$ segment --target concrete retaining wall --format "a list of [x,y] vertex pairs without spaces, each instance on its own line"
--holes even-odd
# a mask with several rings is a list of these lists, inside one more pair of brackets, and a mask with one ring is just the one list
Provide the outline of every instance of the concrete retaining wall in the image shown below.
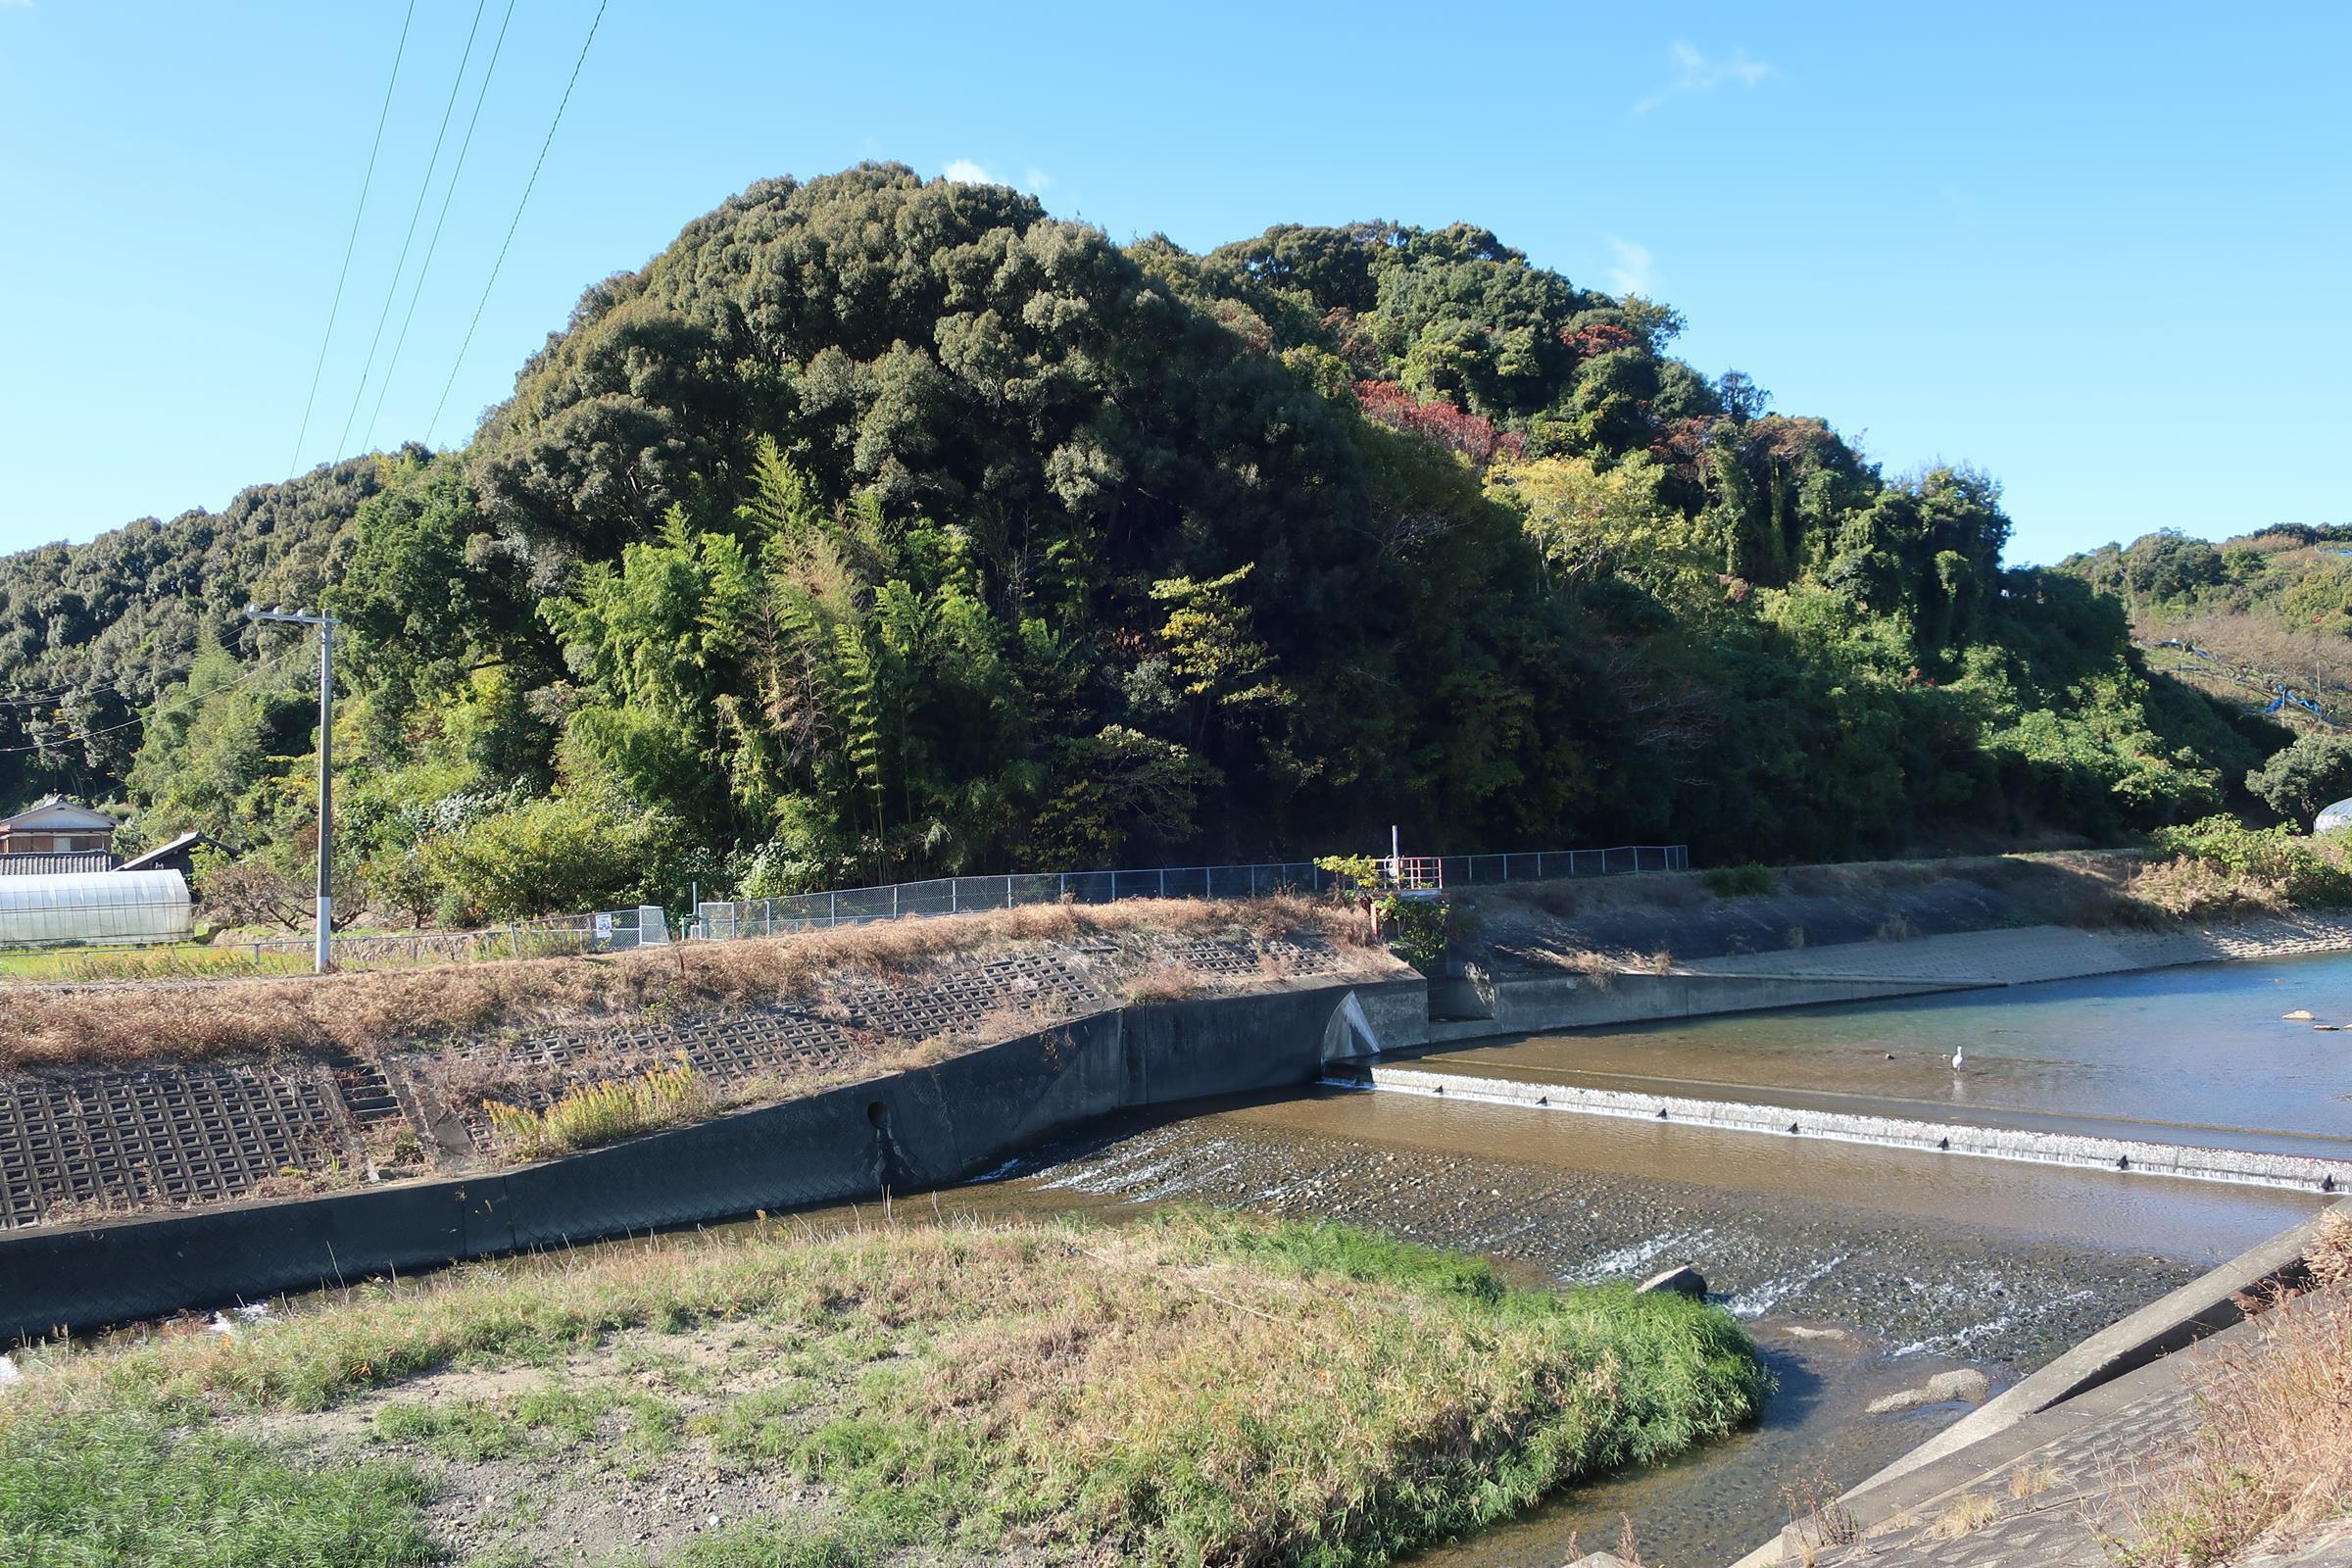
[[968,1177],[1045,1139],[1115,1110],[1302,1085],[1319,1078],[1332,1056],[1418,1044],[1424,986],[1414,980],[1349,984],[1298,984],[1230,997],[1178,1001],[1101,1013],[925,1067],[501,1173],[372,1188],[304,1200],[237,1204],[84,1227],[37,1227],[0,1235],[0,1340],[14,1340],[488,1255],[937,1185]]
[[1333,1080],[1380,1089],[1554,1110],[1652,1120],[1783,1137],[1813,1138],[1965,1155],[2307,1190],[2352,1191],[2352,1161],[1968,1124],[1931,1121],[1495,1078],[1367,1063],[1337,1070]]
[[1697,973],[1625,973],[1602,978],[1570,975],[1511,977],[1486,981],[1455,979],[1432,988],[1431,1042],[1449,1043],[1585,1027],[1822,1004],[1913,996],[1976,987],[1980,982],[1724,975]]

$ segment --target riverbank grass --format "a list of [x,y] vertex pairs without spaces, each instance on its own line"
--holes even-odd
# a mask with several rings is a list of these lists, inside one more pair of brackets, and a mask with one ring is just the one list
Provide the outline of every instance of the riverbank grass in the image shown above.
[[[1496,1522],[1579,1476],[1665,1458],[1731,1430],[1755,1412],[1768,1381],[1745,1335],[1720,1308],[1610,1287],[1555,1292],[1515,1287],[1484,1263],[1335,1228],[1185,1211],[1115,1229],[1078,1223],[881,1228],[820,1237],[764,1225],[748,1235],[672,1240],[367,1289],[228,1338],[204,1333],[31,1358],[25,1379],[0,1394],[0,1561],[399,1564],[569,1561],[583,1538],[611,1563],[875,1565],[887,1560],[1365,1565]],[[665,1535],[658,1498],[692,1494],[694,1529]]]
[[2192,1435],[2171,1450],[2150,1457],[2147,1475],[2118,1494],[2125,1521],[2108,1553],[2122,1568],[2212,1568],[2263,1550],[2286,1551],[2320,1530],[2339,1528],[2352,1510],[2352,1222],[2339,1211],[2330,1214],[2304,1258],[2314,1287],[2259,1313],[2250,1343],[2206,1354],[2186,1375],[2197,1396],[2201,1421]]

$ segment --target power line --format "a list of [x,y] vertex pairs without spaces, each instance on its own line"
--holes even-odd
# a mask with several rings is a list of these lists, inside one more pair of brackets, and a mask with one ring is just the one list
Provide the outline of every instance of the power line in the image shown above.
[[477,7],[420,187],[404,242],[363,368],[363,372],[335,449],[336,458],[343,456],[350,428],[364,395],[381,334],[388,318],[429,189],[473,44],[487,0],[477,0]]
[[47,693],[21,693],[0,695],[0,708],[19,707],[36,708],[61,703],[70,699],[86,698],[108,695],[128,695],[129,689],[135,682],[129,676],[115,681],[87,687],[72,685],[62,686]]
[[258,662],[253,669],[233,680],[201,692],[185,691],[176,699],[158,702],[146,714],[114,724],[22,746],[0,747],[0,755],[23,754],[60,749],[149,723],[163,712],[193,701],[199,702],[220,694],[240,689],[275,671],[280,659],[270,662]]
[[374,430],[439,240],[487,94],[516,1],[509,0],[479,88],[427,248],[417,273],[395,346],[387,365],[362,444],[364,449],[371,445]]
[[519,223],[521,218],[606,10],[610,0],[600,0],[564,91],[560,101],[496,259],[424,434],[428,443],[452,389]]
[[289,479],[299,470],[299,458],[332,335],[372,179],[374,170],[415,10],[415,0],[410,0],[396,51],[351,230],[339,273],[329,317],[293,453],[289,465]]

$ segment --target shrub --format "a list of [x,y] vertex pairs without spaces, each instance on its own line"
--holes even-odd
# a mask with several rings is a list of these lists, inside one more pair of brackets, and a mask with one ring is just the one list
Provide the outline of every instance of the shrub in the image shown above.
[[2134,884],[2134,893],[2181,915],[2242,906],[2336,906],[2352,902],[2352,869],[2347,869],[2345,851],[2331,842],[2311,840],[2290,824],[2256,830],[2229,815],[2212,815],[2186,826],[2160,828],[2151,838],[2157,854],[2172,858],[2169,864],[2153,867]]
[[623,801],[595,794],[564,794],[533,801],[474,818],[454,832],[428,839],[419,853],[422,871],[438,891],[439,912],[446,923],[469,925],[638,902],[664,852],[669,823],[662,814],[629,808]]
[[1448,940],[1448,906],[1444,900],[1403,898],[1392,896],[1381,900],[1378,909],[1390,949],[1416,969],[1429,970],[1445,960]]
[[1770,867],[1751,862],[1742,864],[1705,868],[1700,874],[1702,884],[1719,898],[1767,895],[1775,890],[1775,877]]
[[2282,816],[2308,820],[2328,804],[2352,794],[2352,739],[2315,732],[2303,735],[2246,775],[2246,789]]
[[312,886],[258,858],[233,858],[213,850],[201,850],[194,858],[194,888],[208,919],[216,926],[232,927],[274,925],[299,931],[315,916]]

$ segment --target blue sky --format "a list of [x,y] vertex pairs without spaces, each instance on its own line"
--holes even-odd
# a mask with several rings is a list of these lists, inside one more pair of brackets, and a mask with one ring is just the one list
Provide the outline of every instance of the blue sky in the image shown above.
[[[1581,283],[1644,290],[1687,315],[1682,352],[1706,370],[1746,369],[1786,412],[1823,415],[1892,470],[1965,460],[1998,476],[2019,528],[2011,558],[2035,561],[2166,525],[2220,535],[2280,519],[2352,520],[2337,455],[2339,368],[2352,359],[2343,74],[2352,17],[2341,5],[2275,5],[2242,22],[2212,6],[1557,5],[831,6],[612,0],[439,424],[426,428],[598,0],[517,0],[428,272],[415,283],[506,0],[489,0],[399,289],[384,301],[476,5],[419,0],[308,438],[295,445],[406,0],[202,5],[122,0],[0,0],[0,550],[227,502],[237,489],[372,443],[458,443],[592,279],[644,262],[691,219],[756,178],[894,157],[927,173],[986,171],[1125,239],[1156,229],[1200,249],[1284,221],[1475,220]],[[415,291],[415,315],[388,385],[379,377]],[[359,377],[378,316],[377,376]]]

